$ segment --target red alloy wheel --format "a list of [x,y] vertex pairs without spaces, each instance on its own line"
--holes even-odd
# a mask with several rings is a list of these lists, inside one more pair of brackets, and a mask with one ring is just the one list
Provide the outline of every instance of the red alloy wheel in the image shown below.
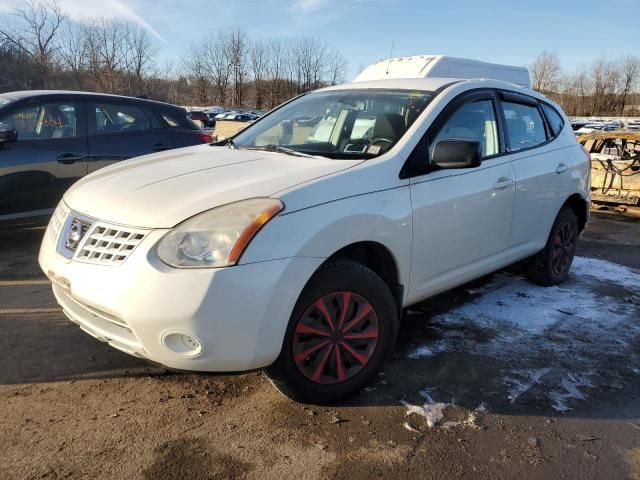
[[575,246],[575,233],[572,225],[568,222],[561,225],[558,229],[553,241],[552,260],[552,268],[555,275],[562,275],[568,266],[572,257]]
[[348,291],[341,291],[328,294],[316,300],[301,316],[295,328],[293,338],[293,355],[296,366],[304,376],[315,383],[324,384],[334,384],[343,382],[351,378],[365,367],[374,353],[378,342],[379,326],[377,315],[371,303],[359,295]]

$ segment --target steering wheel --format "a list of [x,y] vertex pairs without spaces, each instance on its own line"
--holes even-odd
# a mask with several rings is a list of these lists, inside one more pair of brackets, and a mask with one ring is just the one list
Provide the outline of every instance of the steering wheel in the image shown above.
[[372,145],[379,142],[384,142],[389,144],[389,145],[394,143],[396,141],[387,137],[373,137],[369,142],[370,145]]

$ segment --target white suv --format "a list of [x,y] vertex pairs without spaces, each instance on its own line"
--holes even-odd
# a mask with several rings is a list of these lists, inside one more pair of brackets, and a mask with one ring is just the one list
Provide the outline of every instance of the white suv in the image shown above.
[[[53,283],[53,292],[67,316],[87,333],[127,353],[179,370],[215,372],[242,371],[266,367],[273,384],[295,398],[319,402],[337,401],[360,390],[374,378],[393,349],[402,308],[528,257],[531,280],[543,285],[559,284],[568,276],[578,236],[588,220],[589,188],[589,159],[575,139],[569,122],[558,106],[532,90],[499,80],[415,78],[365,81],[318,90],[284,104],[226,142],[160,153],[102,169],[82,179],[67,192],[51,220],[40,251],[39,263]],[[299,117],[322,117],[318,123],[293,121]]]

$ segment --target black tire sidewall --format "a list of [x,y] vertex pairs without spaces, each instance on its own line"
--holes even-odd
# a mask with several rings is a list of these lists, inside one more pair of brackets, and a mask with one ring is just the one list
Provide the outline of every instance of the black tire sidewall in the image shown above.
[[[555,221],[548,239],[546,247],[545,264],[545,269],[550,280],[553,285],[561,283],[567,278],[576,252],[578,232],[578,224],[576,215],[571,209],[563,208],[559,213]],[[564,223],[570,223],[573,231],[576,236],[574,243],[574,247],[569,260],[566,270],[559,275],[556,274],[553,269],[553,252],[554,240],[558,230]]]
[[[270,370],[287,383],[291,394],[300,399],[320,403],[331,403],[353,395],[370,383],[393,351],[398,329],[398,320],[397,307],[389,288],[380,277],[364,266],[353,262],[348,261],[328,264],[320,269],[306,285],[294,308],[288,325],[280,355]],[[325,295],[341,291],[349,291],[361,296],[371,304],[378,318],[379,337],[374,353],[363,369],[351,378],[339,384],[321,384],[311,381],[300,372],[293,359],[293,335],[298,321],[311,304]]]

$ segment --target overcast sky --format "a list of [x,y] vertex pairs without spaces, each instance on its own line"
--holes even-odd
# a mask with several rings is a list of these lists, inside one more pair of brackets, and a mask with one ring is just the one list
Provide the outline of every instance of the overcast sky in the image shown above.
[[[60,5],[73,16],[99,16],[127,18],[140,24],[153,35],[160,52],[160,58],[178,61],[186,44],[210,33],[240,25],[252,38],[316,36],[342,51],[350,63],[350,76],[355,75],[359,67],[388,57],[392,42],[396,42],[393,56],[424,54],[443,54],[518,65],[528,65],[539,52],[545,49],[558,53],[564,68],[573,69],[590,62],[600,56],[617,57],[630,54],[640,56],[640,0],[537,0],[533,1],[423,0],[59,0]],[[21,0],[0,0],[0,11],[10,9]]]

